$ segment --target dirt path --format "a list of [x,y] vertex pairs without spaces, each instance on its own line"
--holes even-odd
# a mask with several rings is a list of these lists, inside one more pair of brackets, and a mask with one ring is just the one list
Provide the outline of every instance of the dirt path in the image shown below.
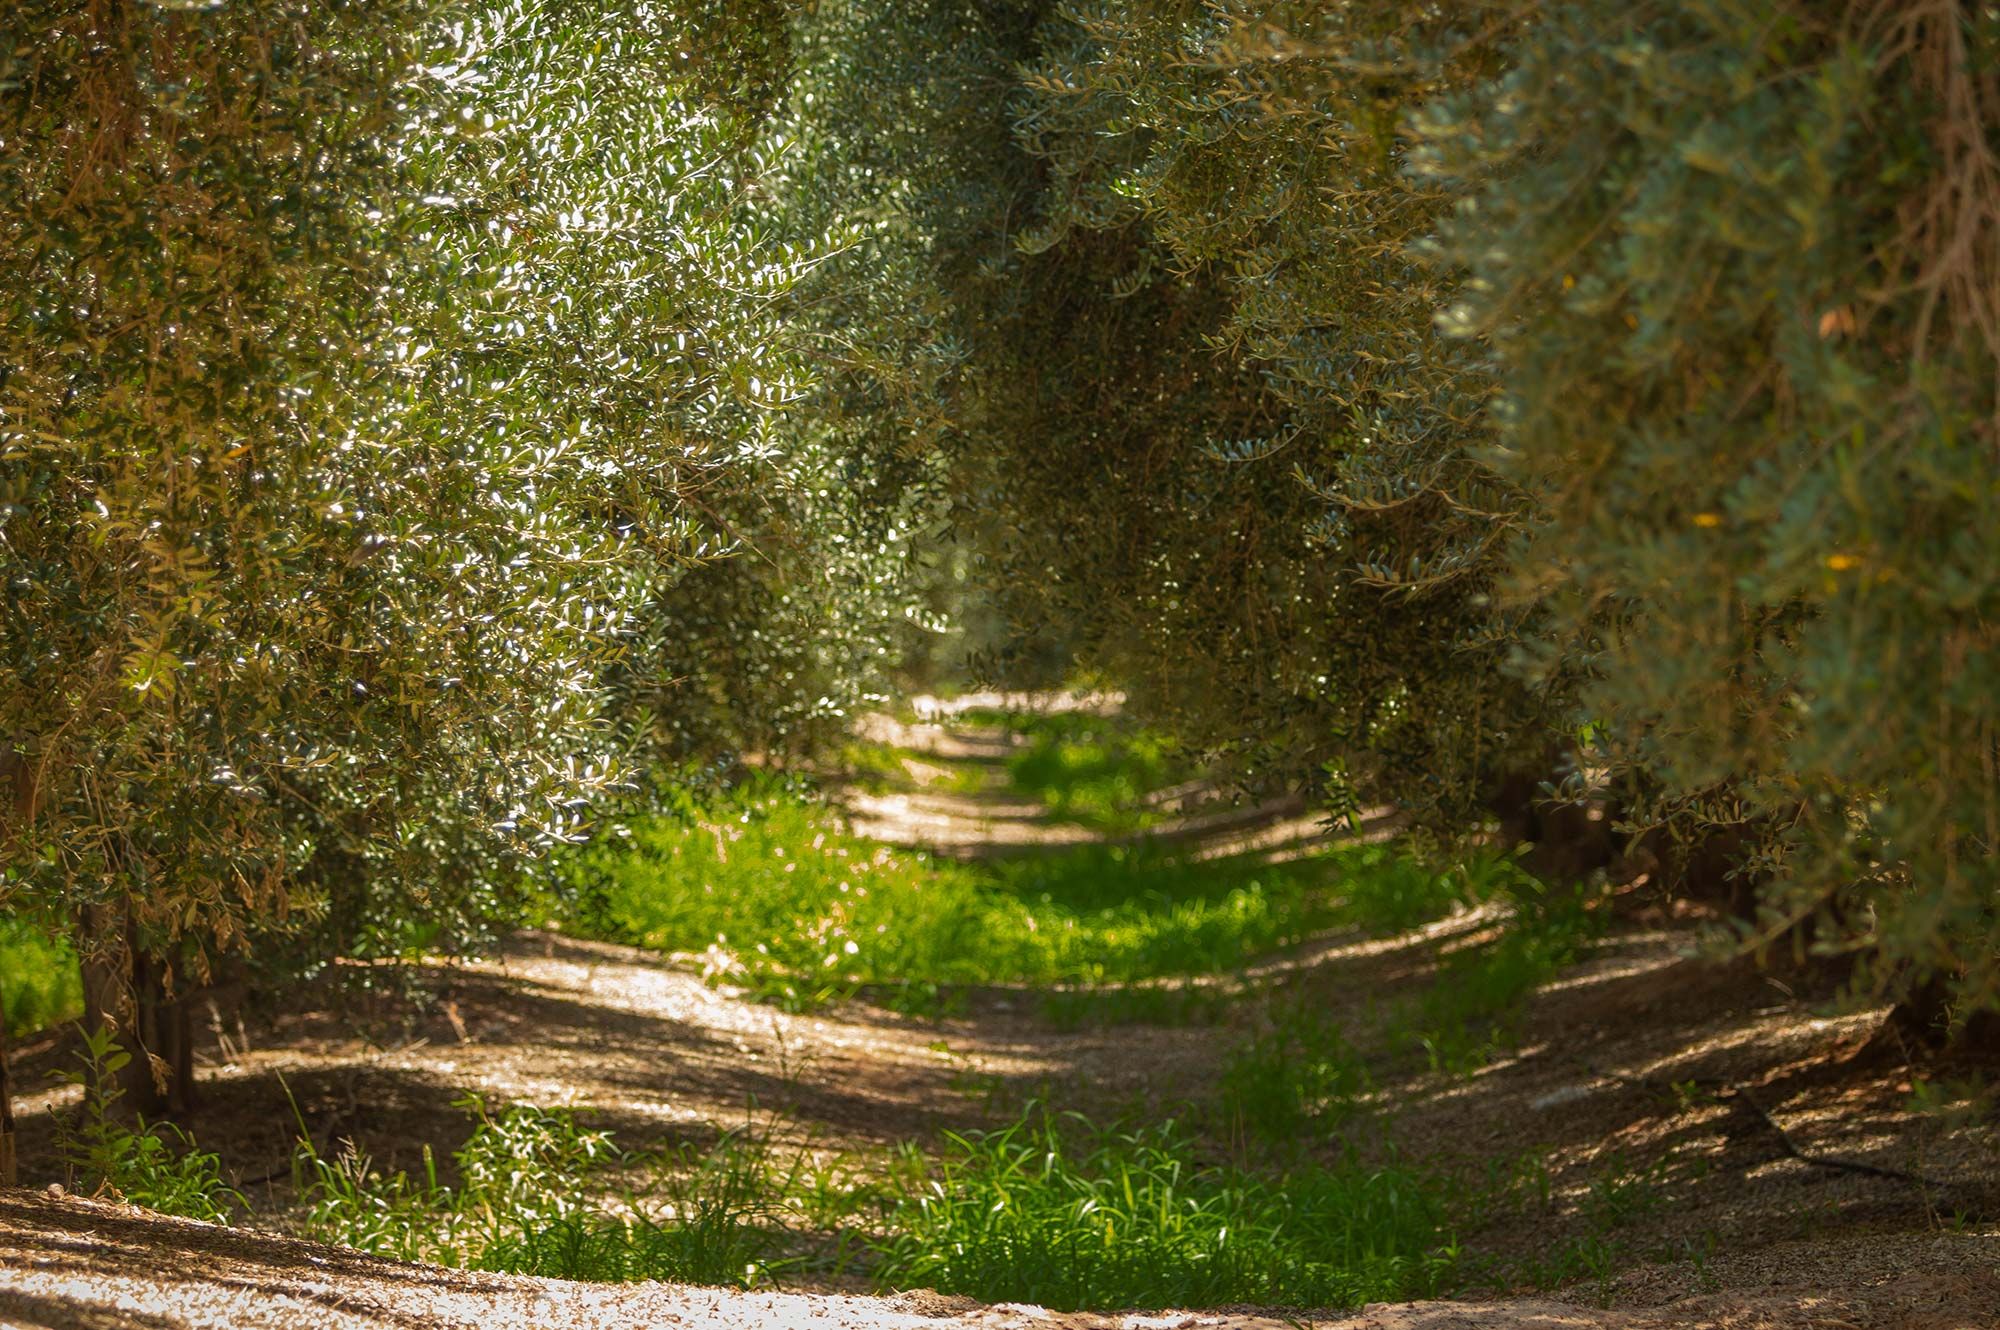
[[918,1293],[893,1297],[756,1293],[655,1284],[609,1286],[486,1274],[386,1261],[341,1248],[169,1218],[110,1204],[0,1190],[0,1325],[58,1330],[642,1330],[732,1330],[768,1326],[810,1330],[1295,1330],[1650,1330],[1695,1326],[1763,1330],[1886,1328],[1905,1330],[1990,1330],[2000,1312],[2000,1292],[1986,1251],[1948,1252],[1952,1273],[1898,1270],[1892,1253],[1859,1249],[1832,1286],[1813,1281],[1813,1267],[1755,1289],[1710,1295],[1651,1308],[1615,1311],[1544,1299],[1375,1305],[1349,1315],[1310,1318],[1252,1312],[1067,1314]]
[[[1325,1330],[1554,1330],[1558,1327],[1912,1327],[1916,1330],[1992,1330],[2000,1325],[2000,1141],[1994,1125],[1911,1112],[1914,1080],[1955,1070],[1915,1066],[1871,1041],[1880,1012],[1825,1016],[1804,978],[1686,961],[1684,925],[1640,919],[1612,934],[1527,1004],[1516,1045],[1471,1076],[1449,1077],[1380,1053],[1371,1112],[1395,1126],[1394,1149],[1474,1180],[1497,1161],[1536,1161],[1547,1193],[1536,1208],[1490,1215],[1466,1243],[1494,1256],[1530,1256],[1585,1235],[1606,1178],[1644,1175],[1655,1207],[1625,1223],[1617,1268],[1549,1297],[1372,1308],[1351,1316],[1221,1315],[1063,1316],[926,1295],[756,1294],[655,1285],[595,1286],[404,1265],[252,1231],[219,1229],[45,1193],[59,1091],[20,1104],[28,1190],[0,1193],[0,1325],[155,1330],[207,1327],[481,1327],[802,1326],[1321,1327]],[[1205,1023],[1051,1028],[1026,993],[978,992],[959,1018],[917,1021],[854,1002],[822,1015],[790,1015],[705,983],[695,970],[636,950],[526,932],[491,960],[415,975],[436,1000],[419,1004],[391,995],[337,1012],[304,996],[253,1027],[216,1025],[200,1070],[205,1105],[188,1125],[240,1181],[264,1216],[284,1211],[295,1105],[322,1146],[353,1139],[387,1168],[414,1168],[424,1147],[447,1157],[468,1130],[460,1095],[572,1109],[628,1144],[707,1141],[751,1112],[814,1149],[861,1152],[987,1123],[1036,1093],[1097,1113],[1142,1105],[1156,1114],[1211,1094],[1223,1060],[1258,1018],[1250,1004]],[[1433,981],[1439,954],[1491,923],[1470,913],[1396,939],[1333,934],[1247,976],[1328,1014],[1366,1045],[1385,1005]],[[990,836],[995,822],[1048,825],[1031,806],[994,814],[991,802],[883,827],[896,840]],[[929,735],[904,727],[898,740],[951,764],[993,737],[953,727],[942,707]],[[1268,811],[1193,834],[1240,850],[1274,834],[1283,853],[1286,815]],[[1922,1176],[1927,1185],[1812,1164],[1798,1154]],[[39,1084],[61,1049],[24,1049],[23,1081]]]
[[609,1286],[486,1274],[386,1261],[341,1248],[173,1219],[99,1202],[0,1190],[0,1325],[66,1330],[634,1330],[735,1330],[767,1326],[817,1330],[1294,1330],[1647,1330],[1695,1326],[1772,1330],[1782,1327],[1900,1327],[1909,1330],[1989,1330],[2000,1303],[1992,1272],[1910,1273],[1858,1253],[1870,1278],[1844,1280],[1845,1287],[1813,1287],[1796,1278],[1749,1293],[1713,1295],[1646,1310],[1611,1310],[1542,1299],[1375,1305],[1349,1315],[1307,1318],[1253,1312],[1066,1314],[917,1293],[893,1297],[759,1293],[655,1284]]

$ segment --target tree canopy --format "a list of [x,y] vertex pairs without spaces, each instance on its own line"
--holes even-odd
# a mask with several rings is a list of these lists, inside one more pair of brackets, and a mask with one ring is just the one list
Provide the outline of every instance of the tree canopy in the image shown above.
[[1742,937],[1854,955],[1869,992],[1950,991],[1959,1017],[2000,1006],[2000,458],[2000,21],[1989,8],[1912,0],[1629,3],[925,0],[903,5],[682,2],[22,0],[0,24],[0,848],[0,899],[66,917],[115,979],[106,1010],[207,977],[222,954],[307,969],[337,952],[454,944],[513,909],[533,859],[648,783],[745,751],[797,756],[835,736],[940,612],[1004,624],[980,659],[1002,674],[1040,652],[1119,680],[1140,708],[1255,786],[1305,789],[1333,814],[1390,799],[1448,838],[1547,827],[1507,806],[1592,808],[1619,840],[1576,871],[1652,861],[1665,888],[1692,846],[1721,843],[1762,902]]

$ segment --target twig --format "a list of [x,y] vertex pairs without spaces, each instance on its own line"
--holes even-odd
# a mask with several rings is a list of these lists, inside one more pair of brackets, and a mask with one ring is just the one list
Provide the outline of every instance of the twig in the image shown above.
[[1635,1077],[1593,1066],[1588,1068],[1593,1075],[1652,1092],[1670,1091],[1675,1084],[1699,1086],[1725,1091],[1741,1101],[1778,1140],[1786,1157],[1812,1167],[1902,1182],[1934,1192],[1949,1191],[1951,1184],[1920,1174],[1832,1156],[1811,1154],[1801,1149],[1791,1137],[1743,1083],[1716,1078],[1702,1077],[1664,1083],[1652,1077]]
[[1813,1167],[1848,1172],[1908,1183],[1935,1191],[1946,1190],[1949,1184],[1912,1172],[1882,1167],[1858,1161],[1807,1153],[1799,1148],[1790,1136],[1743,1084],[1731,1082],[1725,1087],[1747,1106],[1753,1113],[1779,1140],[1787,1157]]

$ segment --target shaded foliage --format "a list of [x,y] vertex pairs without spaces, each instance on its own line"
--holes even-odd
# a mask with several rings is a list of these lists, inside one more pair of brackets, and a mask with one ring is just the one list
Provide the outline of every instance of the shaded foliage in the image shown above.
[[[1257,783],[1310,785],[1334,808],[1393,797],[1446,831],[1476,830],[1491,806],[1508,834],[1550,834],[1587,820],[1506,806],[1590,799],[1620,819],[1628,863],[1652,863],[1664,880],[1724,863],[1763,892],[1747,941],[1859,952],[1867,990],[1902,992],[1945,978],[1970,1006],[1995,1004],[1993,632],[1996,223],[1994,19],[1982,10],[1911,0],[1845,6],[1573,3],[1319,6],[1254,0],[962,5],[941,1],[896,11],[822,5],[799,57],[853,190],[883,201],[871,346],[885,442],[930,448],[946,463],[954,521],[1011,625],[1128,684],[1140,709]],[[1600,866],[1616,846],[1603,836],[1569,868]],[[866,98],[896,87],[888,114]]]

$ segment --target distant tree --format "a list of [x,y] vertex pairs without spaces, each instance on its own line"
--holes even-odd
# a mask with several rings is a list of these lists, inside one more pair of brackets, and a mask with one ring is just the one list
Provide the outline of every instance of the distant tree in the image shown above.
[[869,250],[886,289],[904,298],[857,339],[878,349],[886,447],[924,439],[948,464],[955,530],[970,542],[1007,621],[1126,681],[1137,704],[1257,783],[1308,784],[1333,803],[1392,796],[1457,827],[1502,793],[1560,775],[1570,749],[1545,694],[1501,669],[1518,639],[1518,617],[1489,597],[1508,540],[1533,504],[1476,457],[1493,436],[1483,406],[1493,387],[1477,350],[1436,337],[1432,320],[1454,280],[1413,252],[1453,195],[1408,173],[1405,113],[1442,89],[1471,87],[1500,66],[1487,6],[1319,6],[1150,0],[1137,4],[820,7],[800,59],[824,131],[846,144],[850,191],[877,200],[883,220]]

